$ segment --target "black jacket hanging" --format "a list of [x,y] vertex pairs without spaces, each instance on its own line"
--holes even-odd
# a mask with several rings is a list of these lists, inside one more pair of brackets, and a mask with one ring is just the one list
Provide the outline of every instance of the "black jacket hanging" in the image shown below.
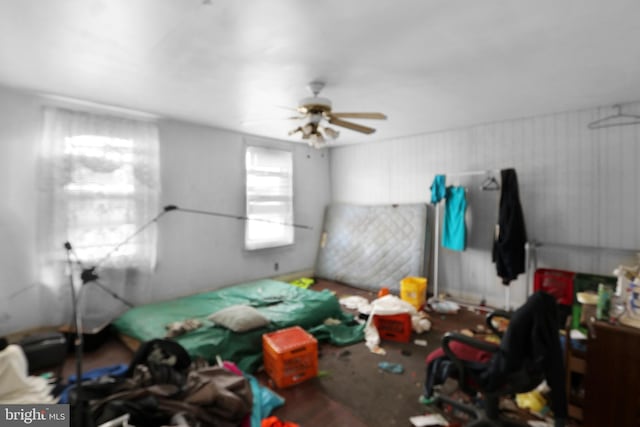
[[516,279],[518,275],[525,272],[525,246],[527,238],[523,212],[520,202],[517,175],[515,169],[502,169],[501,174],[501,193],[499,205],[499,214],[497,228],[494,238],[492,257],[496,265],[497,273],[503,280],[503,284],[507,285],[512,281]]

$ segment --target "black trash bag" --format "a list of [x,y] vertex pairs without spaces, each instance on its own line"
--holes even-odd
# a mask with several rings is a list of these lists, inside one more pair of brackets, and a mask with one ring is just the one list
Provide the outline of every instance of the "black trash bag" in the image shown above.
[[102,409],[101,413],[96,415],[95,424],[99,425],[119,417],[125,414],[129,414],[128,424],[138,427],[156,427],[166,425],[170,425],[172,414],[160,410],[157,399],[153,396],[147,396],[131,400],[119,399],[108,402]]
[[142,344],[134,355],[125,376],[132,377],[138,365],[145,365],[151,374],[153,382],[157,384],[170,384],[183,385],[186,376],[186,373],[192,362],[191,358],[185,349],[178,343],[174,341],[166,339],[153,339]]

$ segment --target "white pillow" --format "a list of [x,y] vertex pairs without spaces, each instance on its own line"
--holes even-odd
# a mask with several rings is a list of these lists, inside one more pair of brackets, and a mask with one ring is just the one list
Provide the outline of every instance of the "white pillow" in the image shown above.
[[235,332],[244,332],[268,325],[271,321],[253,307],[245,305],[234,305],[220,310],[209,315],[208,319],[216,324],[227,328]]

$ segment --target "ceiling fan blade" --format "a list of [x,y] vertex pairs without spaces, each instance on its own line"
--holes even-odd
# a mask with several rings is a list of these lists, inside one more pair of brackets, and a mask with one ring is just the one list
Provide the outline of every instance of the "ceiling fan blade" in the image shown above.
[[241,123],[242,126],[251,126],[258,125],[262,124],[266,122],[287,121],[292,120],[304,120],[308,117],[304,116],[292,116],[288,117],[274,117],[268,118],[268,117],[257,119],[252,119],[242,120]]
[[[277,105],[276,107],[283,110],[297,114],[299,118],[303,118],[307,116],[307,112],[303,109],[299,107],[290,107]],[[297,118],[295,117],[289,117],[292,118]]]
[[344,127],[356,131],[367,134],[375,133],[375,129],[339,119],[332,114],[328,118],[329,123],[334,125]]
[[362,112],[353,113],[338,112],[334,112],[330,114],[335,117],[344,118],[348,118],[371,119],[378,119],[383,120],[387,118],[385,114],[377,112],[368,112],[370,113]]

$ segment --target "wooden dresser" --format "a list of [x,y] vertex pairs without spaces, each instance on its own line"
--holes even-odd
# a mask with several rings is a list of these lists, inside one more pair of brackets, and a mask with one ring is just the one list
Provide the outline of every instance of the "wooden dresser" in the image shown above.
[[586,357],[587,372],[585,378],[585,394],[583,427],[621,426],[628,427],[640,427],[640,329],[619,325],[612,325],[602,322],[595,322],[593,326],[594,336],[589,339]]

